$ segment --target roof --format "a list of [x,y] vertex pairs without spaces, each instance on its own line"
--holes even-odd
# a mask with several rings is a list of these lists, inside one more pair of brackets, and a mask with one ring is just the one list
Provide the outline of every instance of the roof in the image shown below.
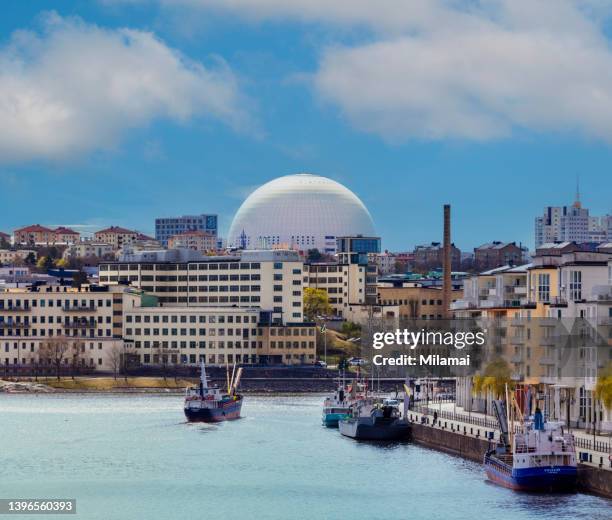
[[69,228],[63,226],[59,226],[53,231],[57,234],[66,234],[79,235],[79,233]]
[[526,272],[528,268],[529,268],[533,265],[529,263],[530,264],[525,264],[517,266],[506,265],[492,269],[479,273],[480,277],[481,276],[493,275],[503,273],[522,273]]
[[98,231],[94,234],[103,234],[101,233],[107,234],[111,233],[118,234],[139,234],[135,231],[131,230],[117,226],[112,226]]
[[575,243],[569,241],[565,241],[563,242],[552,242],[543,244],[537,247],[538,250],[543,249],[562,249]]
[[477,250],[493,249],[497,250],[502,249],[508,246],[516,246],[516,242],[508,242],[492,241],[494,242],[484,244],[474,249]]
[[10,238],[10,235],[6,233],[0,231],[0,237],[9,238]]
[[142,233],[138,233],[137,238],[139,240],[156,240],[152,237]]
[[31,233],[38,232],[49,233],[53,233],[54,231],[52,229],[42,226],[39,224],[35,224],[33,225],[32,225],[21,228],[15,230],[15,233],[23,232],[24,233]]

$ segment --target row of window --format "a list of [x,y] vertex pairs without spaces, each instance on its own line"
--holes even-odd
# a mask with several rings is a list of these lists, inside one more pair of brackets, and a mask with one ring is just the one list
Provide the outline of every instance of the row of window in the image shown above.
[[[141,335],[148,336],[152,335],[159,336],[161,331],[161,336],[204,336],[208,334],[210,336],[230,336],[237,335],[247,339],[249,335],[249,329],[236,329],[230,328],[226,329],[182,328],[179,329],[175,328],[167,329],[169,328],[143,328],[145,329],[137,328],[126,328],[125,336],[139,336]],[[257,329],[252,329],[250,334],[257,335]]]
[[96,300],[92,299],[87,300],[83,299],[80,300],[76,299],[71,300],[67,299],[23,299],[2,299],[0,302],[0,309],[4,309],[21,308],[26,309],[38,307],[44,308],[47,307],[55,307],[72,310],[85,309],[94,309],[97,301],[97,307],[111,307],[112,303],[111,299],[104,300],[100,299]]
[[161,315],[127,315],[126,316],[126,323],[213,323],[257,323],[257,316],[253,315],[249,316],[233,315],[226,316],[202,315],[171,315],[169,316],[165,314]]

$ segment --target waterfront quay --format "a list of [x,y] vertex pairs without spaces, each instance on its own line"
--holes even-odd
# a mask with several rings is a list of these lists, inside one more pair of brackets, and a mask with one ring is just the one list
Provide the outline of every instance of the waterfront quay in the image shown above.
[[[497,421],[493,418],[481,413],[467,412],[450,401],[440,402],[418,403],[411,409],[406,411],[405,418],[412,425],[412,440],[417,443],[481,463],[489,446],[498,442],[500,437]],[[578,469],[578,485],[580,490],[612,498],[612,438],[599,435],[593,436],[582,430],[572,428],[571,432],[575,440]]]

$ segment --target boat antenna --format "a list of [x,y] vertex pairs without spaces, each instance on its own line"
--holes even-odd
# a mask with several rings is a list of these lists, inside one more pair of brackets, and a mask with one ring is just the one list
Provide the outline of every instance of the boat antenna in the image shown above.
[[201,359],[200,367],[201,369],[200,382],[201,380],[201,386],[204,390],[208,388],[207,377],[204,359]]

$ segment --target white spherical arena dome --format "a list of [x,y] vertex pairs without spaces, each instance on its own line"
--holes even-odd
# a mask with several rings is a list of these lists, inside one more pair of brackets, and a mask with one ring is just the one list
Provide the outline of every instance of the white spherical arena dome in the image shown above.
[[243,203],[233,220],[228,237],[228,244],[237,247],[249,249],[268,248],[279,246],[285,246],[301,250],[316,249],[322,252],[333,253],[336,249],[336,237],[362,235],[372,237],[375,233],[372,219],[367,209],[358,197],[344,186],[334,180],[316,175],[302,173],[280,177],[269,182],[256,189]]

